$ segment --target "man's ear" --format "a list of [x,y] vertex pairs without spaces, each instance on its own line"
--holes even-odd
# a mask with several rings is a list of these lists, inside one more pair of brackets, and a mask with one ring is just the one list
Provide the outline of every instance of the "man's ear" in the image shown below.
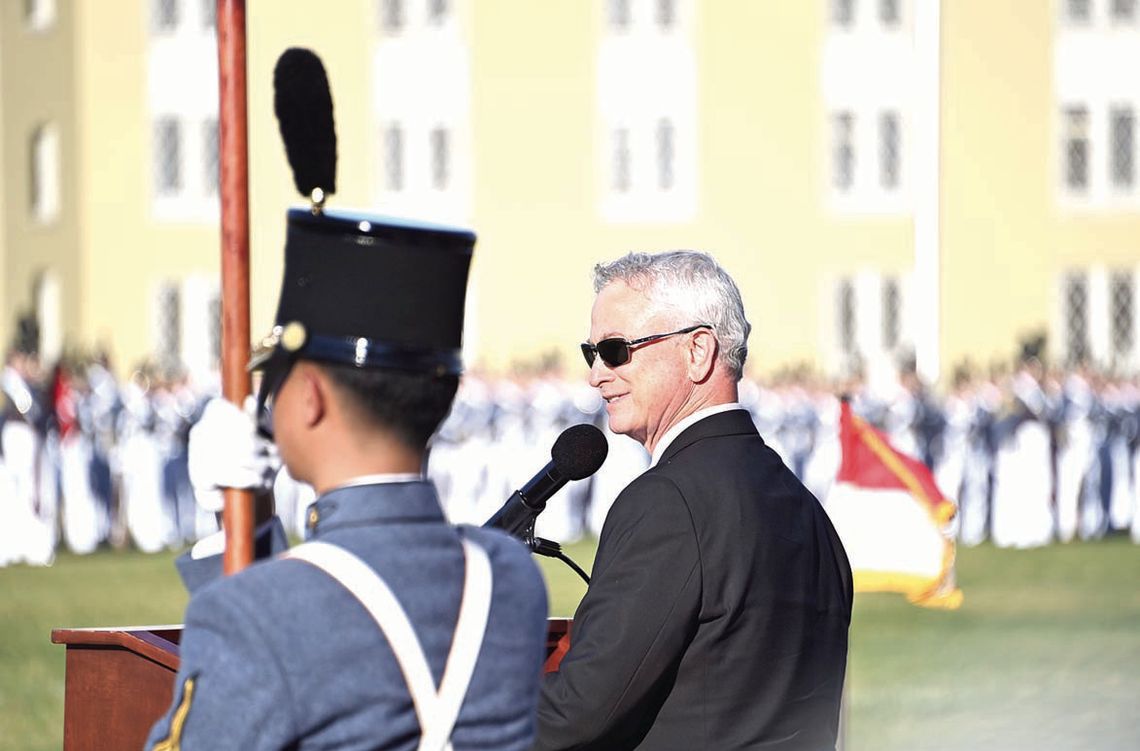
[[299,395],[301,403],[300,410],[305,426],[311,428],[319,424],[328,414],[331,387],[328,381],[328,376],[318,368],[303,362],[297,365],[300,384]]
[[687,366],[689,379],[695,383],[704,383],[712,375],[718,351],[718,341],[711,330],[702,328],[692,332],[687,352]]

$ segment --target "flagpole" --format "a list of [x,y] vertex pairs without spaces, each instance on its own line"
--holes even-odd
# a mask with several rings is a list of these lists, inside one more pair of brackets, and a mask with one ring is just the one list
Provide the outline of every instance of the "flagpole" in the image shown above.
[[[249,297],[249,231],[245,0],[217,0],[219,94],[221,229],[221,308],[222,314],[221,361],[223,396],[241,408],[251,391],[249,377],[245,367],[249,355],[250,333]],[[251,491],[227,488],[222,520],[226,539],[223,567],[226,574],[237,573],[253,561],[254,500]]]

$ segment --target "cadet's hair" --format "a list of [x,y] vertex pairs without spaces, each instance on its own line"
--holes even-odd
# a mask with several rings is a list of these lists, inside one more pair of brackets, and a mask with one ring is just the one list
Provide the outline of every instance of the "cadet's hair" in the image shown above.
[[621,281],[645,293],[658,305],[674,310],[687,318],[683,325],[711,324],[720,346],[720,360],[738,381],[742,377],[747,352],[747,339],[752,327],[746,319],[739,289],[727,272],[707,253],[688,250],[676,250],[659,253],[632,252],[612,262],[597,264],[594,269],[594,292],[599,292],[613,281]]
[[411,448],[422,450],[449,412],[458,387],[459,376],[436,376],[418,373],[389,370],[369,369],[329,363],[320,363],[333,380],[359,407],[366,418],[376,427],[388,431]]

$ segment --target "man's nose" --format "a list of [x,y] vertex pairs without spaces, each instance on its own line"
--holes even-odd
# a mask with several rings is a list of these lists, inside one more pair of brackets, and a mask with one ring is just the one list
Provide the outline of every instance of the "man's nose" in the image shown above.
[[589,383],[592,387],[600,387],[600,385],[612,379],[612,371],[603,361],[600,357],[596,357],[590,368]]

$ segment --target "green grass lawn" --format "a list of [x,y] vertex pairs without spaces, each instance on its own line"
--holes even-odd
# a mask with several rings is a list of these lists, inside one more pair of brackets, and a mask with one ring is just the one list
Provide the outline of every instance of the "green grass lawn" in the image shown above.
[[[856,602],[850,659],[848,750],[873,751],[909,750],[1140,749],[1140,547],[1118,540],[1014,552],[985,546],[959,551],[958,572],[966,603],[956,612],[923,610],[894,595],[859,595]],[[50,569],[19,567],[0,569],[0,750],[31,751],[61,748],[65,648],[49,643],[50,628],[179,622],[186,600],[169,555],[105,552],[84,558],[62,555]],[[550,584],[552,615],[571,615],[586,586],[559,561],[542,560]],[[594,546],[585,543],[568,547],[569,554],[588,571]]]

